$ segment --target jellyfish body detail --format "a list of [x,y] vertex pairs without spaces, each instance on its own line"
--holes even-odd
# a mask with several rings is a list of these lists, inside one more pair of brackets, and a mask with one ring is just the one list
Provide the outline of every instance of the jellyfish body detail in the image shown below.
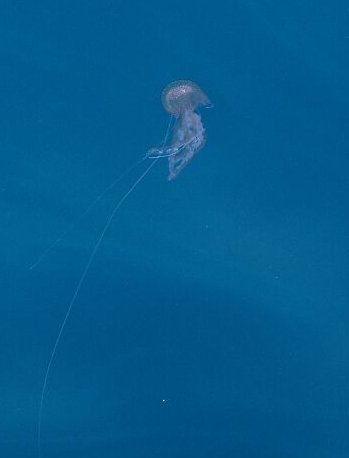
[[151,158],[168,157],[169,165],[169,173],[168,180],[172,180],[176,178],[194,156],[205,144],[205,132],[199,112],[197,111],[200,106],[210,106],[211,102],[206,95],[198,85],[188,80],[180,80],[171,83],[163,90],[161,99],[163,106],[176,120],[172,134],[172,139],[170,144],[165,144],[158,148],[153,148],[149,150],[147,156]]

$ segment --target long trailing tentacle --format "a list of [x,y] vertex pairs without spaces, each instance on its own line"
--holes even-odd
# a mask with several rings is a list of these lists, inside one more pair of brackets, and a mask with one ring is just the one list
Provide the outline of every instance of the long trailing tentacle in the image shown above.
[[[42,435],[42,421],[43,407],[47,386],[48,379],[50,372],[56,353],[59,344],[65,327],[82,286],[92,263],[108,229],[115,215],[124,202],[156,164],[159,158],[156,158],[146,169],[133,184],[129,189],[115,205],[103,228],[100,233],[96,242],[92,250],[89,258],[83,270],[71,299],[52,349],[45,373],[40,398],[38,420],[37,438],[39,458],[42,456],[42,443],[41,439]],[[171,116],[163,143],[164,145],[166,142],[171,128],[172,118]],[[145,156],[141,161],[147,157]]]

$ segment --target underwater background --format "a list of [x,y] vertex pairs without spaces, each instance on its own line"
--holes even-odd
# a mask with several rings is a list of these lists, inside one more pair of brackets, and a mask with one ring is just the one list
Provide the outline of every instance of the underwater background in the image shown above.
[[[206,145],[175,181],[167,182],[168,160],[160,159],[116,214],[93,261],[69,317],[50,370],[42,409],[41,458],[205,458],[306,458],[345,458],[349,456],[349,327],[348,236],[349,10],[347,1],[299,0],[284,3],[275,0],[146,2],[106,0],[19,1],[3,0],[0,21],[0,417],[0,457],[9,458],[39,457],[37,437],[40,396],[50,355],[68,306],[92,250],[111,210],[150,163],[146,160],[101,197],[86,215],[79,217],[109,184],[163,140],[170,117],[161,106],[161,90],[176,79],[190,79],[201,86],[215,106],[200,111],[207,135]],[[41,259],[41,254],[74,224],[73,228]]]

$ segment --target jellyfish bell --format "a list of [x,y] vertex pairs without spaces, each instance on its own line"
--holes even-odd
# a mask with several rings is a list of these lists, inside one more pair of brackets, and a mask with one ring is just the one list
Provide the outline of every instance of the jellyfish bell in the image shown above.
[[183,111],[188,110],[194,111],[201,106],[211,106],[210,100],[200,87],[195,83],[189,80],[178,80],[171,83],[164,88],[162,92],[161,98],[164,109],[172,115],[176,117],[179,117]]

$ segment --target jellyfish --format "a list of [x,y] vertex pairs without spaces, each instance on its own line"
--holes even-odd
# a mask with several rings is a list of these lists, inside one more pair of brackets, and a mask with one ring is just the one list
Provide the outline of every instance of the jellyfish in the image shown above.
[[200,114],[196,111],[202,106],[206,107],[211,106],[211,102],[207,96],[198,85],[191,81],[187,80],[179,80],[171,83],[163,89],[161,98],[164,109],[177,119],[173,129],[171,144],[165,144],[157,148],[151,148],[148,152],[147,156],[153,158],[168,157],[169,165],[169,171],[168,180],[175,179],[205,144],[205,130],[203,126]]
[[[198,85],[188,80],[178,80],[170,84],[163,90],[161,99],[164,108],[171,116],[166,135],[161,145],[156,148],[152,148],[139,160],[123,174],[115,180],[102,192],[95,199],[73,224],[56,239],[29,268],[34,269],[51,250],[61,241],[107,192],[111,190],[118,182],[137,166],[147,159],[154,159],[134,182],[128,190],[116,203],[101,230],[79,277],[74,291],[67,306],[65,314],[53,344],[44,374],[40,397],[37,428],[37,441],[39,458],[42,456],[42,426],[44,402],[50,373],[63,332],[77,298],[86,278],[87,274],[108,229],[114,217],[124,202],[161,158],[167,157],[169,162],[169,171],[168,180],[175,179],[199,150],[205,145],[205,132],[198,109],[211,106],[210,100]],[[170,132],[172,132],[172,140],[168,145],[167,140]],[[170,126],[173,119],[175,120],[173,127]]]

